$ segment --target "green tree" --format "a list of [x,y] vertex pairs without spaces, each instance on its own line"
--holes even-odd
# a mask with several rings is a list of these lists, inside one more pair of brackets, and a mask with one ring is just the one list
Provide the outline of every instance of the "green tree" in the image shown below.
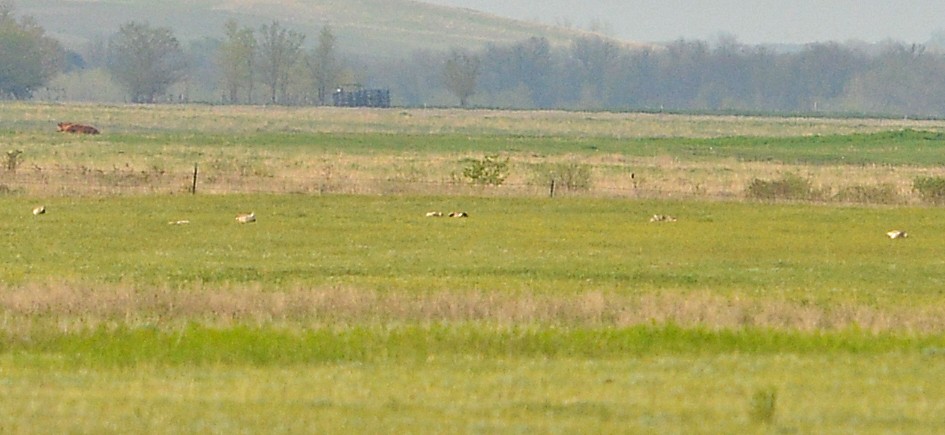
[[31,97],[34,90],[45,85],[58,73],[62,70],[64,51],[58,42],[46,36],[44,31],[32,18],[26,17],[17,22],[13,15],[13,7],[10,2],[0,1],[0,97],[11,97],[17,99],[26,99]]
[[453,49],[447,59],[444,68],[444,82],[447,90],[459,99],[461,107],[467,107],[469,98],[474,94],[476,90],[478,77],[480,73],[480,60],[478,56],[455,49]]
[[259,49],[259,69],[263,83],[269,88],[269,102],[275,103],[284,101],[287,97],[290,75],[294,67],[301,57],[301,47],[305,39],[305,35],[284,28],[278,22],[274,22],[270,25],[263,25],[260,30]]
[[218,60],[221,71],[224,89],[229,103],[238,103],[240,90],[245,89],[245,102],[251,102],[252,98],[254,79],[254,69],[257,47],[257,43],[253,29],[248,27],[240,28],[235,20],[228,20],[224,27],[225,39],[221,45]]
[[183,78],[186,67],[185,56],[179,42],[168,28],[155,28],[143,23],[131,22],[122,26],[117,34],[110,38],[108,52],[108,68],[115,81],[125,88],[134,103],[153,103],[157,96],[165,94],[168,88]]

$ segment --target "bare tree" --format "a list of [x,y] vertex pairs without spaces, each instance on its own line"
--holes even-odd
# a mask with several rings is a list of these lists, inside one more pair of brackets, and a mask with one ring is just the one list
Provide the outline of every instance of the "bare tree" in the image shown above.
[[274,22],[270,25],[263,25],[260,30],[261,37],[259,41],[259,67],[262,81],[269,87],[269,102],[274,103],[280,102],[285,99],[287,93],[290,74],[295,64],[301,57],[301,46],[305,40],[305,35],[284,28],[278,22]]

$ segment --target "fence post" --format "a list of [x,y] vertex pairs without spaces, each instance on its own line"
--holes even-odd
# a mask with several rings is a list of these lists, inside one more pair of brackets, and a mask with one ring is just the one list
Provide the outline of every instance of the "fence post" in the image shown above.
[[555,194],[555,179],[552,179],[550,185],[550,192],[549,194],[551,198],[553,198]]
[[196,188],[198,172],[198,166],[196,162],[194,165],[193,179],[192,182],[192,188],[191,192],[194,196],[196,193]]

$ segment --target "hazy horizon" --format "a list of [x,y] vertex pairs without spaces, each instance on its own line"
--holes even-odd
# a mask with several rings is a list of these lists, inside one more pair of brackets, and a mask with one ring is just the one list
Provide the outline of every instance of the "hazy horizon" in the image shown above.
[[563,24],[585,29],[595,25],[614,37],[641,42],[664,42],[682,38],[689,39],[711,40],[723,35],[734,35],[740,42],[752,44],[799,44],[830,41],[842,42],[856,40],[873,43],[891,39],[908,43],[925,43],[945,30],[945,0],[915,0],[908,2],[884,0],[802,0],[791,2],[780,0],[719,0],[697,1],[669,0],[599,0],[592,2],[572,0],[422,0],[427,3],[468,8],[506,17],[550,24]]

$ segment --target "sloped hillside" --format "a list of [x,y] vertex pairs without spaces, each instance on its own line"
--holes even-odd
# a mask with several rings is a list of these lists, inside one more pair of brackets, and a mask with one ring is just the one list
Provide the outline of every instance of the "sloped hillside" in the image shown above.
[[534,36],[544,36],[554,44],[562,44],[579,35],[580,31],[507,19],[467,9],[437,6],[410,0],[146,0],[18,0],[16,6],[17,14],[33,16],[48,32],[69,47],[77,48],[89,41],[109,36],[127,21],[138,21],[171,28],[180,39],[184,41],[221,36],[224,22],[232,18],[244,25],[255,27],[274,21],[306,35],[312,44],[323,25],[330,24],[343,50],[358,54],[376,56],[401,56],[419,49],[443,49],[453,47],[477,47],[490,42],[499,43],[517,41]]

